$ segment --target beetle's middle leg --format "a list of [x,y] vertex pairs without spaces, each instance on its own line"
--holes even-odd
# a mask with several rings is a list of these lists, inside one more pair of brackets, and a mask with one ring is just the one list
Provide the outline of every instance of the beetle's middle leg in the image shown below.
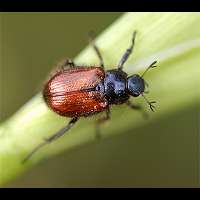
[[94,38],[93,33],[91,30],[88,34],[89,38],[89,42],[92,46],[98,57],[100,62],[100,66],[104,69],[104,65],[103,58],[102,57],[99,49],[96,45],[94,41]]
[[110,117],[111,113],[109,107],[106,111],[106,115],[98,119],[97,123],[96,124],[96,137],[97,139],[101,139],[101,136],[100,125],[104,123],[110,119]]

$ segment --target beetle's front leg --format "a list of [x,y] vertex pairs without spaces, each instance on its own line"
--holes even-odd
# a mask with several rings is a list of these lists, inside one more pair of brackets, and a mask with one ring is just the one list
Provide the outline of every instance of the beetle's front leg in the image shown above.
[[141,111],[144,118],[147,119],[149,116],[148,115],[143,109],[140,105],[133,104],[132,102],[128,100],[126,103],[129,107],[130,108],[136,110]]

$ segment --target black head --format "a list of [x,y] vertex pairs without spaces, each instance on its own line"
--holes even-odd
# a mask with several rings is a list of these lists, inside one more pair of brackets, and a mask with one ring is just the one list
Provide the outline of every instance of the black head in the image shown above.
[[151,68],[157,67],[154,64],[158,61],[154,61],[144,72],[141,76],[137,74],[133,75],[129,77],[128,76],[127,83],[127,87],[129,95],[136,97],[140,95],[142,95],[145,100],[149,105],[151,110],[154,111],[155,106],[153,104],[157,102],[153,101],[150,101],[145,97],[143,93],[145,93],[145,83],[148,86],[144,79],[143,78],[143,77],[147,71]]
[[136,74],[134,75],[133,75],[129,77],[128,76],[127,85],[128,91],[130,95],[136,97],[143,93],[145,89],[145,82],[143,78],[137,74]]

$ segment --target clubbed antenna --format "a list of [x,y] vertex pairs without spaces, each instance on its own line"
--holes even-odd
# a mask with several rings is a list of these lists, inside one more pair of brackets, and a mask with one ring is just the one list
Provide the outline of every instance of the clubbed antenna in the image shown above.
[[158,62],[156,61],[155,61],[150,65],[149,66],[143,73],[141,77],[143,77],[149,69],[157,67],[157,66],[154,65]]
[[142,94],[141,94],[145,100],[148,105],[149,105],[151,110],[154,112],[155,111],[154,108],[155,110],[155,106],[153,104],[157,103],[155,102],[157,101],[150,101]]

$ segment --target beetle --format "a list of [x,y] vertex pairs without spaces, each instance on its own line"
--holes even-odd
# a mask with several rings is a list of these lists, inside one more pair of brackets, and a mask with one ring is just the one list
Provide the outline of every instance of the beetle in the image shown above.
[[44,100],[51,110],[62,116],[72,118],[66,126],[45,140],[30,152],[24,160],[24,162],[30,158],[35,152],[45,145],[55,140],[63,135],[72,128],[73,125],[82,117],[86,117],[105,111],[107,115],[97,121],[100,124],[111,118],[110,117],[110,106],[114,104],[117,105],[125,103],[132,109],[141,109],[141,107],[130,102],[130,96],[135,97],[142,96],[149,105],[151,110],[154,111],[155,106],[154,105],[155,101],[149,101],[144,95],[146,82],[143,78],[144,74],[151,68],[155,67],[156,61],[149,65],[149,66],[141,76],[137,74],[129,76],[123,69],[124,64],[132,53],[135,42],[136,31],[133,31],[132,42],[129,48],[125,52],[119,62],[117,68],[105,71],[104,64],[100,51],[94,42],[94,38],[90,32],[89,41],[97,55],[100,62],[99,66],[90,66],[86,67],[82,66],[76,66],[72,60],[67,59],[61,64],[60,68],[47,82],[44,86],[43,95]]

